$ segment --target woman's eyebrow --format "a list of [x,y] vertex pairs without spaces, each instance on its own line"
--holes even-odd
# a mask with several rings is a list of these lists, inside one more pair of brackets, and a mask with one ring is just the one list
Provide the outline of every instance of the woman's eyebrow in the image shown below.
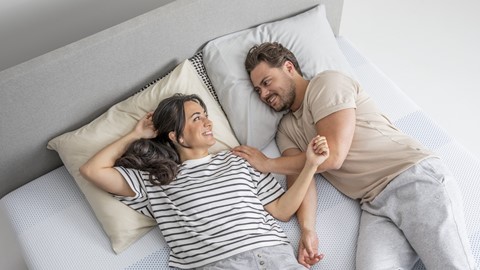
[[[203,113],[199,112],[196,112],[192,113],[193,114],[189,117],[192,118],[196,116],[196,115],[200,115]],[[206,114],[206,111],[203,112]]]

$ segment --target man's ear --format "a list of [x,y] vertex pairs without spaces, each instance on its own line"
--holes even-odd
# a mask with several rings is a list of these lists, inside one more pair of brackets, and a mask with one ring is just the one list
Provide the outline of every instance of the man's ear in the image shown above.
[[293,73],[297,71],[296,70],[294,65],[291,61],[287,60],[286,60],[283,65],[285,69],[288,73],[293,74]]

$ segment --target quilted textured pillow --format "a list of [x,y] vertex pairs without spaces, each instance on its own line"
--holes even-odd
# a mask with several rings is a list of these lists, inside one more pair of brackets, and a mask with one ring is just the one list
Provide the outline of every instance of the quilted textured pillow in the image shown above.
[[196,71],[194,66],[190,61],[185,60],[166,76],[129,98],[113,106],[106,112],[88,124],[76,130],[61,135],[52,139],[48,144],[48,148],[57,151],[66,167],[86,197],[100,223],[110,239],[113,250],[117,253],[121,252],[151,229],[157,222],[133,210],[108,194],[82,178],[79,172],[79,167],[101,149],[130,131],[144,114],[155,109],[161,100],[175,93],[196,94],[200,96],[205,103],[214,126],[213,132],[218,142],[210,150],[216,152],[232,148],[238,144],[231,128],[220,106],[215,100],[205,83]]

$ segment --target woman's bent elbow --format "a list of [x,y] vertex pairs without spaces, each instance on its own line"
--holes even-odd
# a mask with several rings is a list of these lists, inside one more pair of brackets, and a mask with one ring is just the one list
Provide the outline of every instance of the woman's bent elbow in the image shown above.
[[82,177],[89,181],[90,181],[90,176],[89,178],[90,172],[92,170],[90,170],[88,165],[86,164],[83,165],[79,168],[79,172]]

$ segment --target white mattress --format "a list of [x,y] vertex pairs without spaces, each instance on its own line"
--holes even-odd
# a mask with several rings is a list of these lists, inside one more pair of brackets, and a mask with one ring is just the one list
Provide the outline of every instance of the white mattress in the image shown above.
[[[27,265],[29,269],[167,269],[168,250],[158,228],[152,230],[123,253],[116,255],[111,248],[108,239],[76,184],[65,168],[61,167],[10,193],[0,200],[0,207],[4,210],[15,231]],[[456,176],[464,196],[465,205],[466,223],[476,261],[480,264],[480,198],[477,194],[480,189],[480,162],[441,129],[416,105],[369,61],[364,57],[344,38],[338,38],[339,45],[353,68],[356,78],[382,109],[399,128],[416,138],[426,146],[440,155]],[[319,204],[317,215],[317,230],[320,240],[320,251],[326,254],[324,260],[312,269],[354,269],[354,257],[360,211],[358,203],[342,195],[320,176],[317,176],[317,184]],[[286,223],[280,223],[296,248],[300,234],[296,218]],[[279,155],[274,143],[264,151],[269,155]],[[415,269],[424,269],[420,262]],[[284,185],[284,178],[279,176],[280,182]]]

